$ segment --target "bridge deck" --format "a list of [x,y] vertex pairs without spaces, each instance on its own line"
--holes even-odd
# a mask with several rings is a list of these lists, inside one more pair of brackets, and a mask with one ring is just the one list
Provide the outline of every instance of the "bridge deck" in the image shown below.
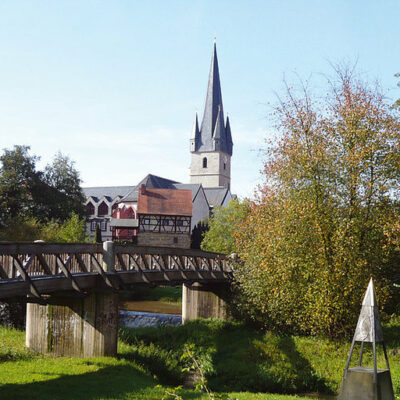
[[93,288],[119,290],[128,289],[130,285],[136,284],[159,285],[169,285],[194,282],[209,283],[228,282],[231,278],[232,270],[228,257],[223,254],[206,252],[198,250],[125,245],[109,242],[102,244],[19,243],[0,242],[0,298],[8,298],[17,296],[30,295],[40,299],[44,295],[65,291],[72,291],[83,294],[89,289]]

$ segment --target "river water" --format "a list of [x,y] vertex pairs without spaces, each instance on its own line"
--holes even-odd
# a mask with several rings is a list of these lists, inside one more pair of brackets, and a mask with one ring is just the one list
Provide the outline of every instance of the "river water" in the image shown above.
[[119,304],[119,325],[123,327],[134,328],[150,326],[180,325],[182,323],[181,310],[181,305],[176,303],[171,303],[159,301],[126,301]]

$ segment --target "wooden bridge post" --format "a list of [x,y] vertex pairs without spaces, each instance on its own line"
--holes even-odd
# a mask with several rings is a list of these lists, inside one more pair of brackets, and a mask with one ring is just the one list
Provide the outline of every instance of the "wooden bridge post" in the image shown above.
[[182,323],[199,318],[214,318],[225,319],[227,318],[226,305],[226,301],[229,294],[229,286],[226,284],[205,284],[195,283],[191,285],[183,284],[182,299]]
[[[47,304],[27,303],[26,334],[26,346],[41,353],[62,356],[91,357],[106,356],[117,356],[118,315],[118,295],[110,291],[92,289],[83,296],[68,296],[62,293],[47,298]],[[115,269],[114,243],[106,241],[103,245],[103,269],[107,272],[111,272]]]

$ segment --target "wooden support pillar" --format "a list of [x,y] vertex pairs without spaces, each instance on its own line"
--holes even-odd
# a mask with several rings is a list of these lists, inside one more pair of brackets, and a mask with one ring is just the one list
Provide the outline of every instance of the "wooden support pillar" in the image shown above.
[[116,293],[102,292],[94,292],[85,297],[73,297],[59,296],[48,299],[49,303],[45,305],[33,303],[27,303],[26,331],[26,344],[28,348],[41,353],[62,356],[87,357],[110,356],[117,356],[118,310],[118,299]]
[[205,284],[195,283],[191,285],[183,284],[182,299],[182,323],[199,318],[216,318],[225,319],[227,318],[226,305],[226,301],[229,294],[229,286],[226,284]]

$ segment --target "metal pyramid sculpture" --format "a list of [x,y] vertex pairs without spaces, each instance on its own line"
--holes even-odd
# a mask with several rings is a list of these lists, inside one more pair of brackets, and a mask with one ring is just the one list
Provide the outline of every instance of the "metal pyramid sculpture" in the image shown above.
[[354,341],[375,343],[379,342],[383,342],[383,336],[377,303],[375,295],[373,282],[371,278],[366,292],[364,298],[360,314],[354,336]]
[[[361,310],[344,373],[342,384],[338,399],[341,400],[394,400],[394,396],[388,359],[385,344],[383,338],[383,333],[372,278],[371,278],[363,301]],[[371,343],[373,351],[373,368],[370,368],[362,366],[364,343]],[[377,369],[376,343],[381,343],[385,357],[387,369]],[[359,361],[357,367],[349,368],[351,358],[354,348],[356,342],[361,342]]]

